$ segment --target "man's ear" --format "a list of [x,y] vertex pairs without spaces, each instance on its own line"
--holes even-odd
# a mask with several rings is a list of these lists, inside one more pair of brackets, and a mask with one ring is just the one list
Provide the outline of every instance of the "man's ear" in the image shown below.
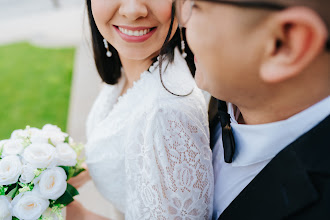
[[327,37],[327,29],[325,24],[317,13],[310,9],[305,7],[293,7],[282,11],[278,12],[269,20],[272,32],[269,37],[270,40],[266,43],[266,49],[265,58],[260,70],[261,77],[265,82],[272,83],[280,82],[296,76],[305,69],[324,48]]

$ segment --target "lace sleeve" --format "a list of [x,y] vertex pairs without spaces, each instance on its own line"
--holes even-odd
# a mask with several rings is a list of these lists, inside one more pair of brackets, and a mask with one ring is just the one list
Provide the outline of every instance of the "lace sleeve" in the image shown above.
[[211,219],[213,198],[213,179],[212,158],[209,146],[209,135],[207,121],[203,119],[201,114],[186,114],[181,111],[159,109],[153,117],[145,117],[147,122],[142,130],[144,131],[139,138],[139,144],[135,143],[136,149],[131,158],[127,158],[126,172],[128,173],[127,183],[128,187],[127,196],[126,219],[167,219],[182,220],[180,219],[192,220]]

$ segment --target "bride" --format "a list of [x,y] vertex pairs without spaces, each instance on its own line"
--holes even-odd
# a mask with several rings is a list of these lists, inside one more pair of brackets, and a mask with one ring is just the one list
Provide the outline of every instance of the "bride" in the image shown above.
[[[95,60],[99,74],[105,83],[90,113],[87,123],[87,135],[88,141],[86,148],[88,171],[83,176],[90,176],[101,194],[125,215],[125,219],[210,219],[212,212],[213,176],[207,116],[207,107],[202,93],[196,86],[190,70],[193,70],[193,58],[191,54],[186,57],[182,36],[175,18],[172,0],[87,0]],[[68,206],[68,213],[76,213],[67,219],[105,219],[86,210],[77,201]],[[76,186],[87,179],[72,182]]]

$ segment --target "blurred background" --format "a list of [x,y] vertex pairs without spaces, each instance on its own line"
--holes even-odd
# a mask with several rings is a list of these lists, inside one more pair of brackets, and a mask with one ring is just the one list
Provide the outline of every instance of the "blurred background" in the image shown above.
[[[94,64],[87,17],[84,0],[0,0],[0,140],[9,138],[12,131],[16,129],[23,129],[27,125],[40,128],[47,123],[58,125],[64,131],[68,132],[76,142],[86,143],[85,124],[87,115],[97,95],[101,85],[101,81],[98,75]],[[110,204],[106,202],[96,190],[92,182],[88,182],[85,186],[79,189],[80,195],[76,198],[88,209],[111,219],[123,219],[122,215]]]

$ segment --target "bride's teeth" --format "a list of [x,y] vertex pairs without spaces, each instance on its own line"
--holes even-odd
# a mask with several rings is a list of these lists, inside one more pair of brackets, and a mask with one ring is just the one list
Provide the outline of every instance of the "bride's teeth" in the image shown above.
[[120,27],[117,28],[121,31],[119,32],[121,32],[127,35],[132,36],[141,36],[145,35],[151,31],[150,29],[141,30],[137,31],[128,30]]

